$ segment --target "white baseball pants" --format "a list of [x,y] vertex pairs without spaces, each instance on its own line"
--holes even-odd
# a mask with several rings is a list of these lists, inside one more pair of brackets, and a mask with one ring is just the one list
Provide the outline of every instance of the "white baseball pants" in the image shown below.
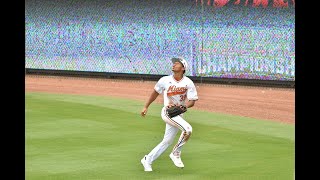
[[188,122],[183,119],[183,114],[170,118],[166,113],[166,107],[163,107],[161,112],[161,116],[163,120],[164,120],[166,124],[165,133],[163,139],[148,155],[150,163],[150,164],[154,161],[172,144],[177,133],[180,129],[182,131],[179,139],[177,143],[174,147],[172,151],[173,153],[177,153],[180,154],[181,152],[182,147],[188,140],[191,135],[192,131],[192,127]]

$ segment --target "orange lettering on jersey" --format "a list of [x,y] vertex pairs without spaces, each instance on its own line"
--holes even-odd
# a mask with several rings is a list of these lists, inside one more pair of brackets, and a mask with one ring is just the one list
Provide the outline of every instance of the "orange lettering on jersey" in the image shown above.
[[167,92],[167,96],[172,96],[180,94],[185,94],[187,90],[187,88],[185,87],[176,87],[175,85],[171,85],[171,87],[170,85]]

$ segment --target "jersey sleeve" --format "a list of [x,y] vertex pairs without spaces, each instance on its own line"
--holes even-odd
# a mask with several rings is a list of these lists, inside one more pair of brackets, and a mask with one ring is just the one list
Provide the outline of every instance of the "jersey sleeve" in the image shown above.
[[198,97],[196,88],[193,82],[191,80],[188,86],[187,95],[187,99],[190,100],[198,100]]
[[154,87],[154,89],[157,93],[162,94],[164,92],[165,88],[164,81],[164,77],[160,78],[159,80]]

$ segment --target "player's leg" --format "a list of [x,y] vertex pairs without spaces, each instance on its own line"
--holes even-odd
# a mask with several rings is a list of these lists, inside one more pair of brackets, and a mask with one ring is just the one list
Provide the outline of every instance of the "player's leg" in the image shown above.
[[182,132],[179,139],[177,144],[174,147],[171,154],[170,153],[170,158],[173,160],[174,164],[178,167],[184,167],[184,165],[181,160],[180,155],[181,157],[181,152],[183,145],[187,142],[191,135],[192,131],[192,127],[188,122],[183,119],[181,115],[171,118],[165,114],[162,116],[164,116],[163,118],[167,123],[171,123],[172,124],[181,130]]
[[152,162],[156,160],[173,142],[176,135],[179,130],[178,128],[169,124],[166,124],[165,134],[164,135],[163,139],[148,155],[150,163],[152,164]]
[[178,128],[171,124],[166,123],[166,127],[165,132],[163,139],[149,154],[144,156],[141,160],[142,165],[143,164],[145,172],[146,171],[152,171],[152,162],[156,160],[173,142],[174,139],[176,135],[179,130]]
[[177,156],[180,156],[181,152],[181,150],[183,146],[189,139],[192,133],[192,126],[180,116],[176,116],[176,117],[171,118],[171,120],[176,122],[176,123],[180,125],[180,129],[182,130],[180,137],[177,144],[174,147],[172,151],[173,154]]

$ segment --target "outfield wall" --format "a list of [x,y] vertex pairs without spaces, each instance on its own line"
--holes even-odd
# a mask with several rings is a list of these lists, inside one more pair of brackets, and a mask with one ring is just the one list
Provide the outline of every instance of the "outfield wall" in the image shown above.
[[200,6],[191,0],[167,1],[117,1],[111,0],[106,2],[101,0],[83,1],[71,1],[31,0],[26,2],[26,69],[41,70],[53,72],[75,72],[101,74],[129,74],[133,77],[156,77],[171,73],[170,57],[183,56],[190,65],[185,75],[205,81],[245,81],[249,79],[255,82],[271,83],[294,84],[295,78],[295,7],[283,8],[258,8],[235,6],[231,6],[214,9],[210,6]]
[[[118,73],[93,72],[85,71],[70,71],[60,70],[38,69],[32,69],[26,68],[26,75],[39,75],[60,76],[83,77],[91,78],[95,78],[120,79],[132,80],[147,81],[158,81],[163,75],[138,74]],[[295,88],[295,81],[288,81],[266,80],[247,79],[225,78],[203,77],[191,76],[187,76],[191,79],[196,83],[213,84],[237,85],[250,86],[270,87],[283,88]]]

